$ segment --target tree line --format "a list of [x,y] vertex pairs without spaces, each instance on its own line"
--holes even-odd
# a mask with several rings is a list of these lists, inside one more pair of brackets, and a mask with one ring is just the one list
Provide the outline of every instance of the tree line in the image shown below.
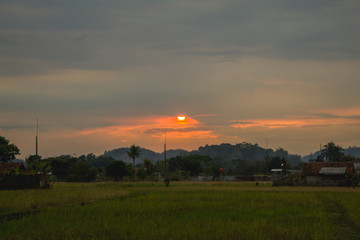
[[324,145],[320,152],[320,154],[314,159],[309,160],[309,161],[314,162],[352,162],[356,160],[357,159],[353,156],[344,154],[344,149],[340,146],[331,141],[328,144]]
[[[154,161],[147,158],[143,158],[141,163],[135,164],[136,159],[141,158],[142,148],[136,145],[131,145],[126,152],[128,156],[132,159],[132,163],[127,163],[121,160],[115,160],[113,157],[105,155],[96,156],[92,153],[77,157],[69,155],[64,155],[55,157],[43,158],[37,155],[31,155],[26,158],[26,163],[27,169],[42,176],[44,182],[55,181],[88,182],[99,180],[103,180],[154,181],[164,178],[174,181],[190,179],[192,177],[202,175],[214,180],[220,177],[220,175],[231,175],[235,176],[244,175],[269,174],[271,169],[291,169],[289,168],[301,169],[301,164],[292,166],[286,157],[289,156],[288,152],[281,148],[276,150],[277,156],[268,156],[271,154],[266,154],[262,160],[256,160],[239,158],[229,159],[225,157],[194,154],[172,157],[166,160]],[[312,161],[355,161],[354,157],[343,155],[341,147],[330,141],[323,149],[320,156]],[[16,158],[14,157],[21,152],[15,144],[11,144],[4,137],[0,136],[0,162],[6,162]]]

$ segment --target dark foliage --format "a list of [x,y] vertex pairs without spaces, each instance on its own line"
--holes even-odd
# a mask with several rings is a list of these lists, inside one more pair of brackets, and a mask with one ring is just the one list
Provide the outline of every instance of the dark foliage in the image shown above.
[[175,158],[170,159],[169,162],[169,170],[172,171],[180,170],[188,172],[190,176],[195,176],[199,174],[199,173],[203,171],[203,169],[201,159],[202,161],[202,156],[198,155],[190,155],[183,157],[179,156]]
[[88,158],[90,157],[86,157],[85,161],[86,161],[92,165],[93,166],[97,168],[101,168],[101,169],[105,170],[106,166],[107,166],[112,162],[115,160],[110,156],[105,156],[101,155],[103,156],[94,157]]
[[0,162],[7,162],[14,159],[16,155],[20,154],[20,151],[17,146],[13,144],[9,144],[9,141],[3,137],[1,135],[0,138]]
[[257,174],[266,172],[265,171],[265,162],[263,161],[253,161],[238,159],[240,160],[235,160],[233,161],[234,169],[233,173],[236,175],[242,175],[251,176]]
[[271,157],[268,163],[268,169],[284,169],[286,171],[288,169],[290,169],[290,164],[284,159],[286,158],[275,157]]
[[142,150],[140,146],[135,145],[131,145],[128,151],[126,152],[128,155],[133,161],[133,165],[135,168],[135,162],[136,158],[140,157]]
[[[221,165],[225,167],[229,168],[232,160],[242,159],[246,160],[255,161],[261,161],[268,157],[284,157],[292,166],[296,166],[302,162],[301,156],[292,154],[290,154],[285,150],[283,148],[279,148],[275,150],[262,148],[257,144],[253,144],[245,142],[234,145],[226,143],[218,145],[206,145],[198,149],[191,152],[179,149],[177,150],[168,150],[165,155],[170,159],[179,156],[199,155],[203,156],[207,156],[214,160]],[[119,148],[104,153],[105,156],[111,156],[117,160],[123,160],[126,162],[131,162],[133,158],[129,158],[128,154],[129,148]],[[147,149],[141,149],[141,156],[155,161],[161,161],[164,157],[164,153],[157,153]]]
[[95,167],[93,167],[90,163],[82,161],[78,161],[70,167],[72,168],[70,169],[66,178],[67,181],[78,182],[90,182],[96,180],[97,175],[98,171]]
[[105,171],[106,176],[107,176],[116,180],[121,180],[123,177],[131,175],[130,174],[129,169],[127,165],[122,161],[113,161],[113,162],[109,164],[106,168],[106,173]]
[[56,178],[59,181],[65,181],[73,165],[76,163],[77,160],[78,159],[69,155],[64,155],[62,156],[61,156],[53,158],[49,158],[50,163],[52,171],[52,173]]
[[321,158],[329,162],[337,162],[342,161],[344,155],[342,151],[343,150],[342,147],[341,147],[337,145],[333,142],[329,142],[329,143],[325,145],[323,150],[321,152]]
[[31,174],[25,175],[21,174],[17,175],[11,174],[7,174],[0,176],[0,189],[24,189],[39,188],[40,186],[40,175]]

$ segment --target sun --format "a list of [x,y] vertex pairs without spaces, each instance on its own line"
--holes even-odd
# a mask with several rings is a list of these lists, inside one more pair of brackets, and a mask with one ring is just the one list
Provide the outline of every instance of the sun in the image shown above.
[[184,121],[186,118],[187,117],[180,115],[182,116],[177,116],[177,119],[180,121]]

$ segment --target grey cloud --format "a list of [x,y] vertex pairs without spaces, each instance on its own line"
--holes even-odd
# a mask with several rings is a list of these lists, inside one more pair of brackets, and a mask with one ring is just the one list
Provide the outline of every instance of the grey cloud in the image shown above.
[[0,124],[0,130],[9,131],[9,130],[22,129],[20,130],[27,129],[35,129],[36,127],[33,123],[32,125],[30,124],[17,123],[14,123],[10,124]]
[[356,115],[344,116],[334,114],[320,113],[318,114],[314,114],[310,115],[313,116],[317,118],[320,117],[320,118],[333,119],[360,119],[360,115]]
[[[120,69],[127,65],[136,64],[146,56],[152,61],[150,51],[156,48],[160,50],[169,50],[181,54],[207,55],[224,57],[233,56],[261,55],[269,57],[292,59],[334,60],[360,58],[360,47],[358,43],[360,39],[359,17],[360,4],[356,1],[302,1],[297,3],[286,1],[265,1],[261,2],[247,1],[225,1],[216,8],[207,9],[207,1],[200,3],[187,2],[186,8],[175,1],[112,1],[108,2],[84,1],[77,2],[69,1],[36,3],[27,1],[14,3],[6,1],[1,3],[0,26],[1,35],[0,44],[1,58],[10,63],[0,68],[0,72],[8,74],[24,71],[31,71],[32,67],[26,67],[25,59],[35,59],[36,69],[46,68]],[[204,46],[211,47],[214,51],[203,51]],[[139,47],[143,48],[144,55],[138,56]],[[19,60],[24,65],[16,65]],[[196,8],[190,7],[196,4]]]

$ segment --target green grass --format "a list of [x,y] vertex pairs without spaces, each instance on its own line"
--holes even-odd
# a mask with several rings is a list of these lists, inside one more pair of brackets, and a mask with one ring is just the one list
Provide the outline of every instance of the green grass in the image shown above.
[[[162,184],[150,184],[95,183],[91,184],[55,184],[53,190],[0,191],[0,239],[360,239],[360,193],[359,189],[301,187],[273,187],[269,184],[261,184],[256,188],[254,183],[173,183],[167,188]],[[15,213],[29,213],[23,215]]]

